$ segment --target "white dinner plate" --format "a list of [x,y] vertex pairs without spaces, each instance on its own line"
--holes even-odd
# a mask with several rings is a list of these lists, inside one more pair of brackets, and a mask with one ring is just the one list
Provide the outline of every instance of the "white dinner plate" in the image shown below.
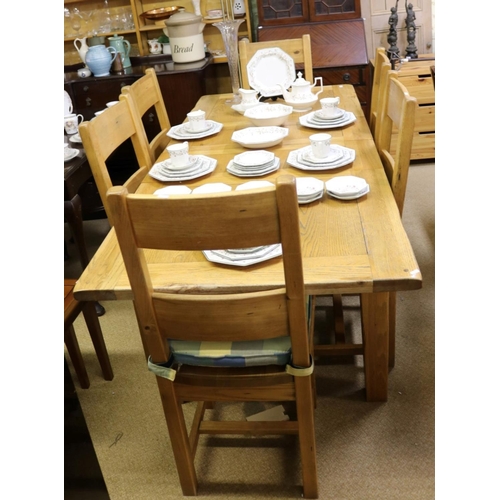
[[341,200],[354,200],[359,198],[369,193],[370,190],[368,184],[365,189],[364,189],[360,192],[354,195],[345,196],[341,196],[337,194],[335,194],[327,190],[327,194],[332,197]]
[[318,171],[334,169],[342,167],[347,165],[353,162],[355,158],[355,150],[341,146],[337,146],[343,150],[343,157],[340,159],[330,164],[310,165],[304,164],[299,161],[299,155],[308,147],[295,150],[290,152],[287,158],[287,163],[296,168],[301,170],[312,171]]
[[71,148],[66,148],[65,154],[64,161],[69,161],[79,155],[79,151],[80,150]]
[[192,194],[210,193],[223,192],[231,191],[233,189],[229,185],[222,183],[206,183],[208,184],[201,185],[197,187],[192,190]]
[[219,251],[215,252],[206,250],[202,252],[208,261],[221,264],[244,267],[268,260],[282,255],[282,250],[281,243],[277,245],[272,245],[272,250],[264,255],[257,257],[251,253],[249,254],[247,259],[238,260],[234,260],[234,254],[232,255],[227,251]]
[[223,124],[215,121],[207,120],[209,122],[213,125],[208,130],[202,133],[195,133],[191,132],[187,133],[184,130],[185,123],[174,126],[167,132],[167,136],[178,140],[182,140],[197,139],[206,137],[212,135],[221,131],[223,127]]
[[249,151],[239,154],[234,157],[233,162],[240,167],[253,167],[266,165],[274,161],[275,155],[271,152],[263,150],[258,150],[254,151]]
[[258,50],[250,60],[247,65],[248,80],[251,87],[256,90],[263,96],[278,96],[283,94],[283,88],[288,89],[296,78],[294,59],[277,47]]
[[326,129],[339,128],[350,124],[356,121],[355,115],[351,112],[347,112],[342,119],[336,120],[332,120],[330,123],[325,120],[323,122],[319,120],[314,121],[314,112],[311,112],[306,115],[299,116],[299,123],[304,126],[315,129]]
[[226,168],[229,173],[238,177],[255,177],[265,175],[269,173],[273,172],[279,169],[280,163],[280,158],[276,156],[272,165],[263,169],[250,169],[246,168],[242,169],[234,166],[232,160],[229,162]]
[[234,189],[237,190],[243,190],[260,188],[265,187],[274,186],[274,184],[268,181],[262,180],[259,180],[255,181],[249,181],[239,185]]
[[200,163],[198,167],[188,172],[176,171],[175,173],[166,171],[161,165],[161,163],[153,165],[148,174],[155,179],[163,182],[182,181],[191,180],[206,175],[214,171],[217,165],[217,160],[203,155],[197,155],[200,159]]
[[351,196],[356,195],[363,191],[368,185],[365,179],[355,176],[337,176],[330,179],[325,183],[327,191],[338,196]]

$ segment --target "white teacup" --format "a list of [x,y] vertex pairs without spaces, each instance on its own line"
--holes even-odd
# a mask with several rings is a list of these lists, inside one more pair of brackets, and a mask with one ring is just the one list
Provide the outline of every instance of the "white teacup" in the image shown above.
[[79,114],[72,114],[64,116],[64,125],[65,131],[68,135],[75,134],[78,132],[78,126],[84,119],[83,115]]
[[323,115],[326,117],[331,118],[335,117],[338,113],[338,106],[340,102],[340,97],[328,97],[320,99],[320,103],[322,108]]
[[205,120],[206,114],[204,110],[198,110],[187,113],[187,118],[188,116],[190,130],[193,132],[198,132],[202,131],[206,129],[206,118]]
[[317,158],[325,158],[330,154],[331,135],[326,133],[317,133],[319,134],[314,134],[309,137],[311,145],[312,151],[313,156]]
[[176,168],[182,168],[187,166],[189,162],[189,144],[186,140],[182,143],[179,143],[168,146],[167,150],[170,155],[171,165]]

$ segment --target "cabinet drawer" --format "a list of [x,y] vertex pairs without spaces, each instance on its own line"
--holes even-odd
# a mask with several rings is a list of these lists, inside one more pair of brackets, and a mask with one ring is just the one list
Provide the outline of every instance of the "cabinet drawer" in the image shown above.
[[434,86],[431,75],[415,75],[409,76],[403,75],[399,75],[399,80],[407,89],[411,96],[414,96],[417,100],[418,104],[435,104],[435,95]]
[[336,68],[334,69],[322,68],[318,69],[314,68],[314,76],[323,76],[323,85],[337,85],[341,84],[362,85],[366,85],[366,79],[364,73],[364,68],[350,68],[340,69]]
[[137,80],[137,76],[130,78],[125,78],[94,81],[76,82],[72,84],[73,95],[75,100],[73,104],[75,109],[84,116],[86,120],[91,119],[96,111],[102,110],[106,107],[106,103],[114,100],[118,100],[122,87],[130,85]]
[[427,106],[419,106],[416,111],[415,122],[415,131],[420,132],[435,132],[435,105],[431,105]]

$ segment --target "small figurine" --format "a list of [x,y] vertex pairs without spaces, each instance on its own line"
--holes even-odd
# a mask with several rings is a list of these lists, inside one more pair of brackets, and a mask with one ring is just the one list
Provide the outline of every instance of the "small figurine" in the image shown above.
[[405,23],[406,23],[408,45],[406,49],[406,57],[413,59],[418,58],[417,49],[416,44],[415,46],[416,26],[415,21],[416,17],[414,12],[412,3],[406,4],[406,0],[405,0],[405,4],[407,15]]
[[391,14],[388,21],[389,25],[389,32],[387,38],[387,40],[390,46],[387,51],[387,55],[391,62],[395,60],[399,60],[399,49],[397,46],[397,29],[398,19],[397,8],[399,0],[396,1],[396,6],[391,8]]

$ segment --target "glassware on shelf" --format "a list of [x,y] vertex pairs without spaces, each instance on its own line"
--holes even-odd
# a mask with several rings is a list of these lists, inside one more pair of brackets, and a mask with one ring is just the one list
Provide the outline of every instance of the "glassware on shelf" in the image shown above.
[[217,27],[221,33],[225,48],[227,57],[233,95],[232,99],[226,101],[226,104],[230,105],[239,104],[241,101],[241,97],[239,93],[240,84],[239,77],[239,66],[238,43],[238,31],[240,24],[244,22],[244,19],[229,19],[225,15],[226,19],[222,21],[214,23],[213,26]]

